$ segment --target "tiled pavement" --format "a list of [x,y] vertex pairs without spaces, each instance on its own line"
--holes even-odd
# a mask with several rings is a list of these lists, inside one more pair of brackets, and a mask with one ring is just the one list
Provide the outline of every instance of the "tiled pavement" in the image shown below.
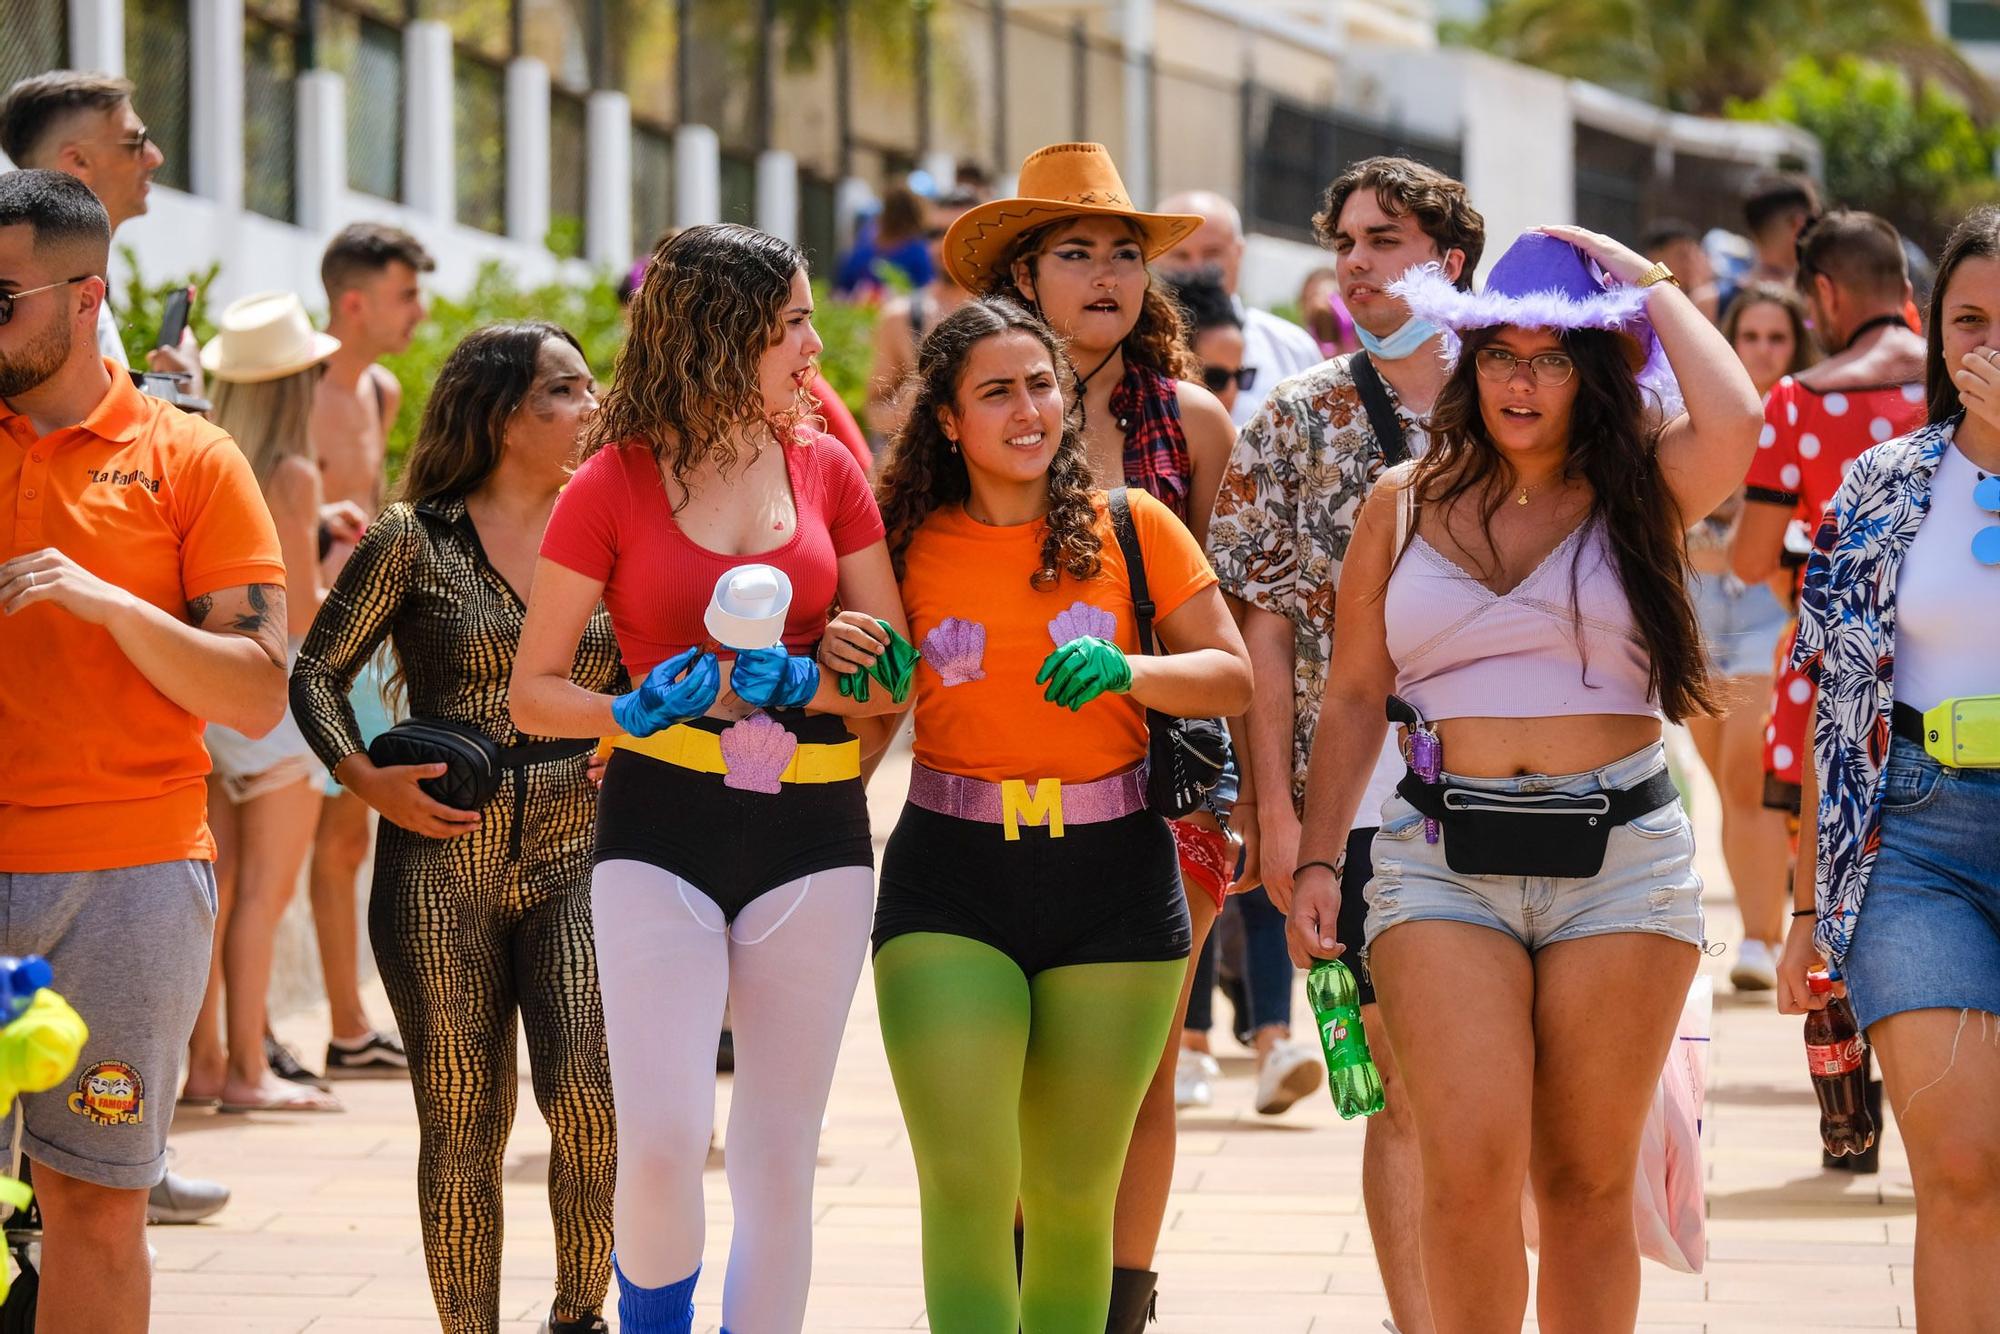
[[[347,1113],[327,1118],[185,1114],[175,1136],[180,1171],[227,1180],[236,1200],[210,1225],[152,1230],[158,1253],[154,1329],[167,1332],[299,1331],[410,1334],[434,1326],[414,1210],[415,1124],[404,1084],[344,1085]],[[1892,1131],[1879,1177],[1822,1173],[1797,1021],[1776,1016],[1769,1001],[1733,998],[1720,957],[1705,965],[1718,979],[1706,1136],[1709,1259],[1702,1275],[1683,1275],[1646,1263],[1641,1331],[1651,1334],[1778,1334],[1785,1330],[1910,1328],[1913,1212],[1908,1171]],[[1214,1110],[1183,1116],[1174,1197],[1160,1255],[1162,1334],[1372,1334],[1386,1317],[1359,1197],[1360,1126],[1339,1123],[1326,1099],[1313,1099],[1275,1120],[1252,1113],[1249,1059],[1230,1050]],[[924,1330],[914,1172],[878,1038],[871,985],[861,980],[823,1137],[818,1181],[815,1279],[807,1330]],[[525,1084],[508,1163],[504,1328],[531,1334],[547,1306],[554,1261],[544,1190],[547,1138]],[[708,1172],[710,1236],[696,1330],[714,1331],[730,1226],[728,1193],[717,1152]],[[1708,854],[1710,935],[1734,943],[1738,926],[1725,879]],[[280,1026],[307,1051],[324,1048],[324,1017],[308,1013]],[[885,769],[874,793],[878,831],[894,821],[893,770]],[[1714,828],[1705,797],[1696,804],[1703,829]],[[717,1123],[727,1118],[724,1080]]]

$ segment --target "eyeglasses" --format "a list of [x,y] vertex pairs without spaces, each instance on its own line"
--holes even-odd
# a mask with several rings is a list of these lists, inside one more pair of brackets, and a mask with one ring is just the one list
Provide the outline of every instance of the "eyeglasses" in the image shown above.
[[57,289],[85,281],[96,275],[84,274],[40,287],[16,292],[0,292],[0,327],[8,324],[12,319],[16,302],[25,297]]
[[[2000,566],[2000,523],[1980,529],[1972,538],[1971,551],[1975,559],[1985,566]],[[2000,516],[2000,476],[1983,475],[1975,487],[1973,494],[1974,502],[1982,509]]]
[[1475,362],[1478,372],[1488,379],[1500,382],[1512,381],[1518,367],[1529,367],[1532,380],[1541,386],[1554,387],[1567,383],[1575,372],[1575,363],[1570,356],[1560,353],[1543,353],[1527,358],[1518,357],[1504,349],[1488,347],[1477,351]]
[[1233,370],[1224,367],[1210,366],[1203,369],[1202,374],[1203,382],[1210,391],[1219,394],[1226,391],[1232,384],[1240,391],[1248,391],[1256,379],[1257,369],[1253,367],[1243,367]]
[[86,140],[82,142],[105,144],[125,148],[135,156],[142,156],[153,142],[150,135],[150,130],[142,127],[136,137],[127,139],[114,139]]

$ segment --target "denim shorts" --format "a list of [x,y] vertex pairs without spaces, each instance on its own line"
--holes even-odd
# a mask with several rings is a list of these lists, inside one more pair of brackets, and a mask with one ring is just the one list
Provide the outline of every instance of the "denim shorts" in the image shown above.
[[1895,737],[1885,766],[1880,847],[1862,901],[1843,969],[1858,1022],[1863,1028],[1893,1014],[1918,1009],[1974,1009],[2000,1014],[2000,867],[1996,867],[1992,831],[2000,825],[2000,770],[1947,768],[1907,739]]
[[[1367,887],[1366,939],[1370,943],[1395,925],[1418,920],[1452,921],[1489,927],[1512,935],[1531,953],[1555,942],[1603,934],[1640,932],[1663,935],[1700,947],[1704,942],[1700,879],[1693,867],[1693,828],[1678,799],[1611,830],[1603,863],[1596,877],[1576,878],[1471,875],[1448,868],[1443,841],[1430,845],[1423,836],[1423,817],[1398,794],[1383,804],[1381,825],[1372,847],[1373,875]],[[1445,776],[1454,785],[1507,794],[1550,793],[1581,795],[1632,788],[1666,768],[1664,747],[1658,743],[1592,771],[1562,776],[1528,775],[1504,779]]]
[[1703,637],[1710,673],[1723,678],[1772,675],[1777,640],[1789,620],[1789,612],[1764,582],[1746,585],[1731,574],[1689,575],[1688,587]]

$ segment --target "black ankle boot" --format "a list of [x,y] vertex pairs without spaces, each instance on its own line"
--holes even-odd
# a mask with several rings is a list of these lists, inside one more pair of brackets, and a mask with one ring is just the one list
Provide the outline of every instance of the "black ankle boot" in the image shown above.
[[1113,1268],[1111,1298],[1106,1328],[1108,1334],[1143,1334],[1146,1325],[1154,1320],[1157,1274],[1151,1271]]

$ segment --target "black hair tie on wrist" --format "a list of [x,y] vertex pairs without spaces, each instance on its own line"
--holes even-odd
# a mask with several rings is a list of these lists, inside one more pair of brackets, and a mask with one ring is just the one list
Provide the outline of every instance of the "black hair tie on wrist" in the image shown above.
[[1791,917],[1795,919],[1803,917],[1812,917],[1817,915],[1817,908],[1811,909],[1803,909],[1795,910],[1791,913]]

